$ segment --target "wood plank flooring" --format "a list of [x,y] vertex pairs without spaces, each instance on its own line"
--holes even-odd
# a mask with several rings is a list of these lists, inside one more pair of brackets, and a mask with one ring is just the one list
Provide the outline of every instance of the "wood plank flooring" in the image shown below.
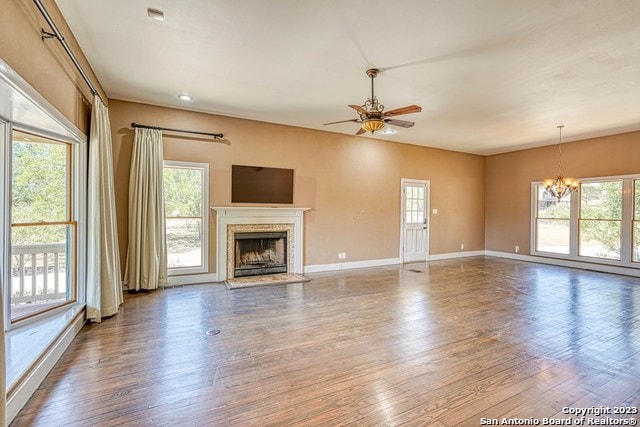
[[[309,275],[310,283],[228,290],[223,284],[195,285],[127,296],[120,315],[85,327],[14,422],[14,426],[280,426],[395,425],[476,426],[506,417],[527,419],[568,418],[562,408],[611,407],[640,408],[640,279],[495,258],[471,258]],[[638,414],[589,416],[600,421],[602,417],[640,419]]]

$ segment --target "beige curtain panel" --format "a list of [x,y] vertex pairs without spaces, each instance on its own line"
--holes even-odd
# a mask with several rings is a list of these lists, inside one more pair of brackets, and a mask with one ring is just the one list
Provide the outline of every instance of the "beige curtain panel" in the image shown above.
[[99,323],[102,318],[116,314],[123,300],[123,296],[119,256],[113,176],[112,143],[108,109],[98,97],[94,97],[94,103],[92,111],[89,145],[88,186],[88,203],[87,276],[87,319]]
[[129,222],[128,235],[129,241],[125,276],[125,280],[129,290],[154,290],[167,284],[167,264],[163,178],[163,155],[162,134],[160,130],[136,128],[132,154],[129,187]]

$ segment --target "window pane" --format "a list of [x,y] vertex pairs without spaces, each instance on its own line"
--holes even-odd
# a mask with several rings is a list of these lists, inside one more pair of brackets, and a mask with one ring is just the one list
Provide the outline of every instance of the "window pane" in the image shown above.
[[633,261],[636,262],[640,262],[640,221],[634,221],[633,228]]
[[563,219],[537,219],[536,246],[536,251],[564,254],[569,254],[570,250],[570,221]]
[[165,167],[164,172],[165,202],[166,217],[201,217],[202,195],[202,183],[203,171],[198,169],[192,169]]
[[11,214],[13,223],[30,223],[42,221],[64,221],[68,219],[67,202],[67,182],[68,148],[66,144],[57,143],[14,131],[12,149],[12,207]]
[[621,221],[585,220],[581,220],[579,232],[580,236],[579,255],[593,257],[611,259],[620,259],[621,235]]
[[538,218],[545,218],[570,219],[570,197],[565,197],[558,202],[557,198],[548,194],[543,186],[538,186]]
[[201,234],[202,220],[198,219],[190,219],[166,218],[166,224],[168,267],[171,268],[194,267],[202,266],[202,238]]
[[45,226],[26,226],[12,227],[11,237],[12,241],[11,252],[11,319],[15,320],[75,299],[74,290],[73,266],[75,239],[73,225],[47,225]]
[[634,204],[635,208],[635,212],[634,217],[636,220],[640,220],[640,180],[635,180],[635,202]]
[[622,219],[622,181],[612,181],[608,182],[601,182],[581,184],[581,208],[580,215],[581,219]]

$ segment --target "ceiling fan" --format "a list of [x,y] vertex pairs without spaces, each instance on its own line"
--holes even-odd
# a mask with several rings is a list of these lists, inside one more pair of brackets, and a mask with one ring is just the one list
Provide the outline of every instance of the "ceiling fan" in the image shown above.
[[407,128],[414,126],[414,122],[389,118],[395,116],[412,113],[420,112],[422,108],[416,105],[412,105],[384,112],[384,107],[376,98],[374,92],[374,80],[379,72],[378,68],[367,69],[366,74],[371,78],[371,97],[367,99],[363,105],[348,105],[358,112],[359,118],[326,123],[323,125],[328,125],[349,122],[353,122],[361,124],[361,128],[354,134],[360,135],[368,131],[372,133],[385,127],[387,124],[400,127]]

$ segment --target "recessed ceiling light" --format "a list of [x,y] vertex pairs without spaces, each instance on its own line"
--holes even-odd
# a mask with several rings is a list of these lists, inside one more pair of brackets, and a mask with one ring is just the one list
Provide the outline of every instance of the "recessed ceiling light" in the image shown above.
[[397,131],[388,127],[381,132],[384,134],[393,134],[397,133]]
[[159,21],[164,21],[164,13],[160,10],[152,8],[148,8],[147,11],[148,16],[153,19]]
[[181,94],[177,96],[179,97],[178,98],[183,101],[192,101],[193,99],[194,98],[186,94]]

